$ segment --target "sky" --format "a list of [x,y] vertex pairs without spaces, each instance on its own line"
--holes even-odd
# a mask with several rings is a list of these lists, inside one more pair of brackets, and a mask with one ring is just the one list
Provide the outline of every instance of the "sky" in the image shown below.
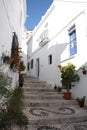
[[28,30],[33,30],[35,26],[37,26],[39,22],[40,21],[42,16],[46,13],[47,10],[50,6],[53,1],[54,0],[26,0],[27,8],[26,20],[25,24],[25,28]]

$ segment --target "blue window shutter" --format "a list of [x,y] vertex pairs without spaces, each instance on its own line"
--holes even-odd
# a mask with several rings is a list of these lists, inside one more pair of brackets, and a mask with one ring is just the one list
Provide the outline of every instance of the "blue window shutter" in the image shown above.
[[75,29],[69,33],[70,41],[70,56],[71,56],[77,53],[77,49],[76,36],[76,30]]

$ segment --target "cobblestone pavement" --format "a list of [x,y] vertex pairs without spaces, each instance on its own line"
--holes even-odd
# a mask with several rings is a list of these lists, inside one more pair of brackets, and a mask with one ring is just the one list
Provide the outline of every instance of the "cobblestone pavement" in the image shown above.
[[26,114],[29,119],[29,125],[28,130],[87,130],[87,109],[86,107],[82,108],[79,107],[76,101],[77,100],[64,100],[63,97],[63,92],[59,93],[53,89],[52,89],[50,85],[46,84],[46,82],[42,82],[36,79],[29,77],[25,77],[25,80],[23,88],[24,90],[24,103],[23,110],[25,114]]

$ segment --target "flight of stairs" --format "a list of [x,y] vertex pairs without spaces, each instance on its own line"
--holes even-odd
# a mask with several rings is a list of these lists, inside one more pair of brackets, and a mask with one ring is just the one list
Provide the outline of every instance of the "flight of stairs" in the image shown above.
[[[79,122],[78,120],[83,123],[84,120],[85,119],[86,121],[87,119],[86,115],[87,111],[83,108],[79,108],[78,103],[77,104],[76,100],[65,100],[63,97],[63,92],[58,92],[53,89],[50,85],[45,82],[35,78],[27,76],[25,76],[24,79],[24,84],[23,88],[24,92],[23,109],[24,112],[29,119],[29,126],[28,130],[63,130],[75,130],[73,124],[72,126],[72,122],[74,123]],[[85,117],[85,118],[83,119],[84,116]],[[70,124],[70,129],[69,127]]]

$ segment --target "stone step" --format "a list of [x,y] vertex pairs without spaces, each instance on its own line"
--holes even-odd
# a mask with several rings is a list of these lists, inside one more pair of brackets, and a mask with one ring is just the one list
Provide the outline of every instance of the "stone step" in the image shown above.
[[48,91],[44,91],[44,94],[43,91],[39,91],[41,92],[39,93],[36,91],[31,91],[33,92],[29,91],[24,91],[24,94],[33,95],[38,95],[47,96],[45,95],[49,96],[52,95],[52,96],[64,94],[62,92],[58,92],[53,90],[51,91],[46,92]]
[[43,83],[43,84],[47,82],[44,81],[36,80],[24,80],[25,83]]
[[45,95],[46,96],[42,95],[34,95],[30,94],[32,95],[26,94],[24,94],[24,98],[27,99],[35,99],[35,100],[39,99],[43,100],[50,99],[48,100],[58,99],[62,99],[63,98],[63,94],[53,95],[47,95],[49,96]]
[[[36,94],[37,96],[55,96],[56,95],[57,96],[63,95],[63,92],[57,92],[57,91],[54,91],[54,89],[49,89],[49,90],[48,89],[46,91],[44,90],[44,93],[43,93],[43,89],[41,89],[42,91],[39,92],[36,90],[35,91],[24,91],[24,93],[25,95],[30,95],[31,97],[32,95],[35,96]],[[31,89],[32,90],[32,89]],[[48,90],[48,91],[47,91]]]
[[72,105],[77,105],[78,107],[78,104],[76,100],[68,100],[60,99],[62,100],[58,99],[60,100],[56,99],[50,99],[52,100],[47,99],[45,100],[37,99],[39,100],[31,99],[23,99],[23,104],[26,108],[28,105],[28,107],[32,106],[30,107],[36,107],[41,106],[39,107],[44,106],[48,106],[52,107],[50,106],[55,107],[62,105],[69,105],[67,106]]
[[31,78],[33,79],[26,79],[28,80],[24,79],[24,86],[28,86],[26,85],[33,86],[40,86],[38,85],[43,86],[51,86],[51,85],[46,83],[45,81],[40,81],[39,79],[35,79]]
[[39,88],[35,87],[30,88],[32,87],[23,87],[23,90],[26,91],[32,91],[30,92],[34,91],[38,91],[36,92],[43,91],[44,92],[45,91],[49,92],[50,90],[52,92],[54,90],[48,87],[37,87]]
[[24,81],[27,82],[43,82],[44,83],[46,81],[42,81],[36,78],[24,78]]
[[43,82],[39,81],[25,81],[27,82],[24,81],[25,86],[27,84],[46,84],[46,82],[42,81]]
[[[24,92],[23,107],[23,111],[29,119],[29,130],[45,130],[49,129],[56,130],[69,130],[80,129],[80,127],[78,128],[75,127],[74,129],[73,125],[77,126],[75,125],[81,124],[81,121],[85,123],[87,123],[87,118],[86,113],[87,115],[87,111],[86,109],[85,113],[83,108],[80,109],[78,104],[76,100],[72,99],[71,100],[67,100],[63,99],[63,92],[67,90],[63,90],[60,93],[55,90],[50,86],[49,85],[45,86],[46,83],[41,82],[41,80],[39,83],[38,79],[33,79],[31,76],[28,80],[28,76],[25,80],[25,83],[23,88]],[[85,128],[84,125],[83,123],[81,127],[82,128],[86,130],[87,126],[87,124]],[[86,119],[85,117],[86,115]],[[79,124],[76,124],[77,123]]]
[[35,87],[39,87],[37,88],[42,87],[52,87],[50,85],[41,83],[37,84],[39,83],[33,83],[35,84],[30,83],[28,84],[24,84],[24,87],[32,87],[30,88]]

